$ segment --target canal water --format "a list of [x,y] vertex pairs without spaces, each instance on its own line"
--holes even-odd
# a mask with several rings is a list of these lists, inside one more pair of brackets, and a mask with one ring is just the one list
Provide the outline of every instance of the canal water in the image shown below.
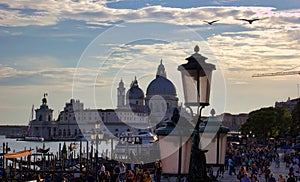
[[[33,153],[36,153],[36,148],[41,148],[45,147],[45,149],[50,148],[49,154],[50,153],[56,154],[62,149],[64,142],[65,141],[46,141],[42,142],[38,141],[18,141],[15,139],[7,138],[4,136],[0,135],[0,143],[1,141],[0,148],[0,153],[4,152],[3,151],[3,143],[8,143],[8,145],[11,150],[9,153],[14,151],[16,152],[31,149],[33,149]],[[111,148],[112,148],[111,141],[112,140],[107,140],[109,141],[100,141],[98,145],[98,152],[100,157],[102,153],[107,155],[110,156]],[[69,147],[71,143],[76,143],[78,147],[76,151],[75,149],[75,154],[81,152],[79,151],[80,141],[66,141],[66,146]],[[86,154],[87,142],[87,141],[82,141],[82,152]],[[92,145],[95,153],[96,148],[96,144],[92,144],[94,143],[90,141],[88,143],[89,151],[90,153],[91,147]],[[115,144],[118,142],[113,142],[113,148],[115,148]]]

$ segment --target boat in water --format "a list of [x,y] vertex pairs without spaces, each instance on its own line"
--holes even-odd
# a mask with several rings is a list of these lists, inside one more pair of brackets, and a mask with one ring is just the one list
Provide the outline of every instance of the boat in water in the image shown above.
[[48,148],[36,148],[36,152],[44,154],[48,153],[50,149],[50,147]]
[[141,132],[136,135],[134,136],[139,138],[141,143],[143,144],[154,143],[157,141],[158,141],[158,137],[155,133],[149,132]]
[[134,159],[136,162],[140,159],[146,159],[155,158],[151,160],[155,160],[156,156],[152,154],[157,153],[158,147],[157,143],[158,139],[157,135],[151,132],[141,132],[135,135],[133,134],[127,135],[120,135],[119,140],[119,141],[116,146],[114,152],[114,159],[121,160],[125,159],[123,160],[125,161]]
[[31,136],[27,136],[23,138],[18,138],[17,140],[33,141],[38,141],[43,142],[44,140],[44,138],[42,137]]
[[119,138],[121,140],[119,141],[126,142],[132,144],[147,144],[156,143],[154,142],[158,141],[158,137],[155,133],[149,132],[140,132],[136,135],[132,133],[123,135],[122,133]]

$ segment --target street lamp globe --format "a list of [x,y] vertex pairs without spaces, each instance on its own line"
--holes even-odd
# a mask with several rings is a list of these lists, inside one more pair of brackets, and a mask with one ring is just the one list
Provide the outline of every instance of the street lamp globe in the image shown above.
[[207,58],[198,53],[200,49],[198,45],[194,48],[195,53],[186,59],[188,62],[179,66],[178,69],[181,72],[183,88],[184,91],[185,105],[189,107],[192,106],[208,106],[209,104],[210,91],[211,85],[212,71],[216,69],[214,64],[206,63],[205,61]]

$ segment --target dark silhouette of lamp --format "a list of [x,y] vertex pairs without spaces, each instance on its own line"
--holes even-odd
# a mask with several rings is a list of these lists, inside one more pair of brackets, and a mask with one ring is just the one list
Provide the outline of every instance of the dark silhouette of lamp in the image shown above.
[[194,49],[195,53],[186,59],[188,62],[179,66],[178,69],[181,73],[184,93],[185,102],[185,106],[189,108],[192,115],[194,115],[191,107],[197,107],[197,112],[195,118],[196,124],[192,135],[193,139],[192,144],[190,161],[189,168],[188,181],[197,181],[201,182],[207,180],[206,163],[206,159],[205,154],[208,150],[201,150],[199,147],[200,140],[199,131],[199,126],[202,121],[201,118],[201,112],[204,107],[209,105],[210,91],[211,85],[212,71],[216,69],[214,64],[204,62],[207,58],[198,53],[200,49],[196,45]]

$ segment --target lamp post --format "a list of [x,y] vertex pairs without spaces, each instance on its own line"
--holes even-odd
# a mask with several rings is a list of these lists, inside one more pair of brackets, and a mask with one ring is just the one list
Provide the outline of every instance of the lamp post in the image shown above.
[[196,45],[194,49],[195,53],[186,59],[188,62],[179,66],[178,69],[181,73],[185,100],[185,106],[189,108],[193,116],[193,111],[190,107],[197,107],[196,124],[192,135],[193,137],[190,159],[188,181],[206,181],[207,177],[206,168],[206,160],[205,153],[207,151],[199,149],[200,136],[199,135],[199,126],[202,121],[201,118],[201,112],[204,107],[209,105],[210,89],[211,83],[212,71],[215,70],[215,65],[204,62],[207,58],[198,53],[200,49]]
[[[190,109],[192,115],[194,118],[192,107],[197,107],[196,118],[196,125],[191,125],[185,117],[180,117],[179,111],[175,109],[171,120],[167,122],[166,126],[161,127],[156,130],[156,134],[158,135],[160,148],[160,153],[162,160],[162,171],[164,175],[171,176],[177,176],[179,182],[183,176],[187,176],[189,182],[203,182],[207,180],[206,167],[206,160],[205,153],[206,151],[199,149],[200,138],[199,133],[199,126],[201,122],[201,111],[204,107],[209,105],[210,90],[212,71],[215,70],[215,65],[204,62],[207,58],[199,54],[199,48],[197,45],[194,49],[195,53],[191,56],[187,58],[188,62],[179,66],[178,69],[181,73],[185,100],[185,106]],[[192,130],[193,131],[192,138],[191,135]]]

